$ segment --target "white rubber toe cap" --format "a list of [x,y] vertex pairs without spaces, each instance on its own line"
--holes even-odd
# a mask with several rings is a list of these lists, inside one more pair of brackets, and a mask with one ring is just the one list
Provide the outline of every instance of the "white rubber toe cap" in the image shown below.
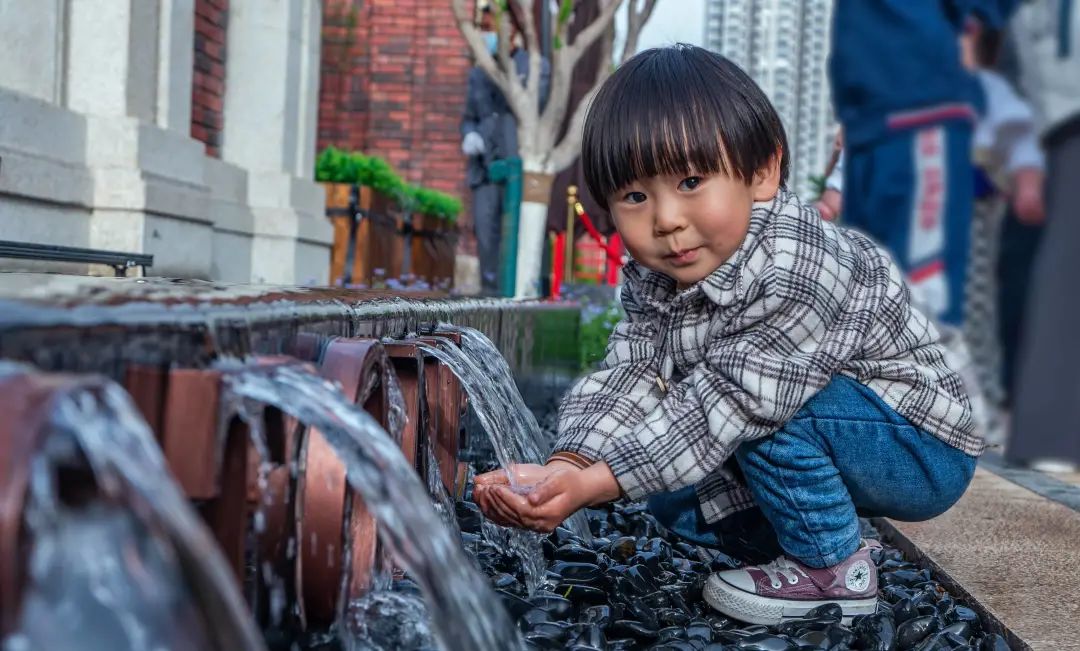
[[738,589],[752,594],[756,592],[755,585],[749,572],[740,569],[718,572],[714,577]]

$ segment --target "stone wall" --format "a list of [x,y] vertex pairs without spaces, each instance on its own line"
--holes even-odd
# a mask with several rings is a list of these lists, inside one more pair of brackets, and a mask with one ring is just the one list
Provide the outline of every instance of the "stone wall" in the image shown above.
[[[321,188],[311,180],[315,146],[321,6],[319,0],[46,0],[0,3],[0,179],[0,238],[12,240],[154,254],[152,274],[246,282],[325,283],[328,276],[331,230],[323,215],[325,200]],[[85,273],[112,270],[0,259],[0,267]]]

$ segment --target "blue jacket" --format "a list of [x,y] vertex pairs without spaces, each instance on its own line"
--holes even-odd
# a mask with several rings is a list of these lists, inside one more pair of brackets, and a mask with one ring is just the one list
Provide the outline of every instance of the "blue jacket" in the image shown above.
[[834,9],[832,41],[829,69],[833,100],[837,115],[845,130],[845,143],[850,146],[865,144],[893,131],[956,120],[972,120],[983,102],[976,78],[962,67],[957,39],[966,17],[973,13],[990,26],[1001,26],[1020,0],[837,0]]

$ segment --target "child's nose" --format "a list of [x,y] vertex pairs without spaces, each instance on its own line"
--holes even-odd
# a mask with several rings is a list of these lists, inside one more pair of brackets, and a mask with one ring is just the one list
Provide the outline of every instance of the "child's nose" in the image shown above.
[[654,231],[657,236],[663,236],[683,230],[686,226],[686,221],[679,211],[671,210],[665,211],[661,210],[657,212],[654,222]]

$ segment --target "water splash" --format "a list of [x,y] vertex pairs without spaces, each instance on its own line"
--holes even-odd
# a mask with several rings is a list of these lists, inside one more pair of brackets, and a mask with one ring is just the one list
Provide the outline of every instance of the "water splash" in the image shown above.
[[[200,648],[254,651],[266,648],[242,600],[233,575],[211,535],[172,480],[150,430],[127,395],[118,385],[104,379],[86,379],[57,395],[48,414],[49,437],[32,470],[27,523],[35,544],[29,569],[29,584],[18,632],[3,643],[6,651],[40,648],[59,649],[169,649]],[[54,483],[55,465],[90,467],[98,501],[72,508],[64,506]],[[21,367],[0,363],[0,376],[27,371]]]
[[274,406],[321,431],[348,470],[348,480],[377,519],[380,538],[423,589],[440,642],[446,650],[499,650],[520,648],[520,638],[498,599],[442,523],[417,475],[385,430],[364,411],[349,403],[333,385],[309,372],[289,366],[227,374],[224,381],[232,394]]
[[404,649],[429,649],[434,643],[428,612],[420,595],[407,592],[374,591],[349,605],[342,637],[343,648],[347,651],[396,651]]
[[[439,348],[420,343],[426,353],[437,358],[451,369],[462,383],[470,397],[471,404],[490,440],[500,464],[504,469],[517,462],[543,464],[550,454],[550,447],[533,413],[526,405],[517,387],[508,364],[495,345],[481,332],[472,328],[441,324],[438,329],[461,334],[462,341],[460,348],[448,339]],[[587,519],[581,511],[572,515],[564,524],[586,542],[592,538]],[[516,487],[524,492],[528,487]]]

